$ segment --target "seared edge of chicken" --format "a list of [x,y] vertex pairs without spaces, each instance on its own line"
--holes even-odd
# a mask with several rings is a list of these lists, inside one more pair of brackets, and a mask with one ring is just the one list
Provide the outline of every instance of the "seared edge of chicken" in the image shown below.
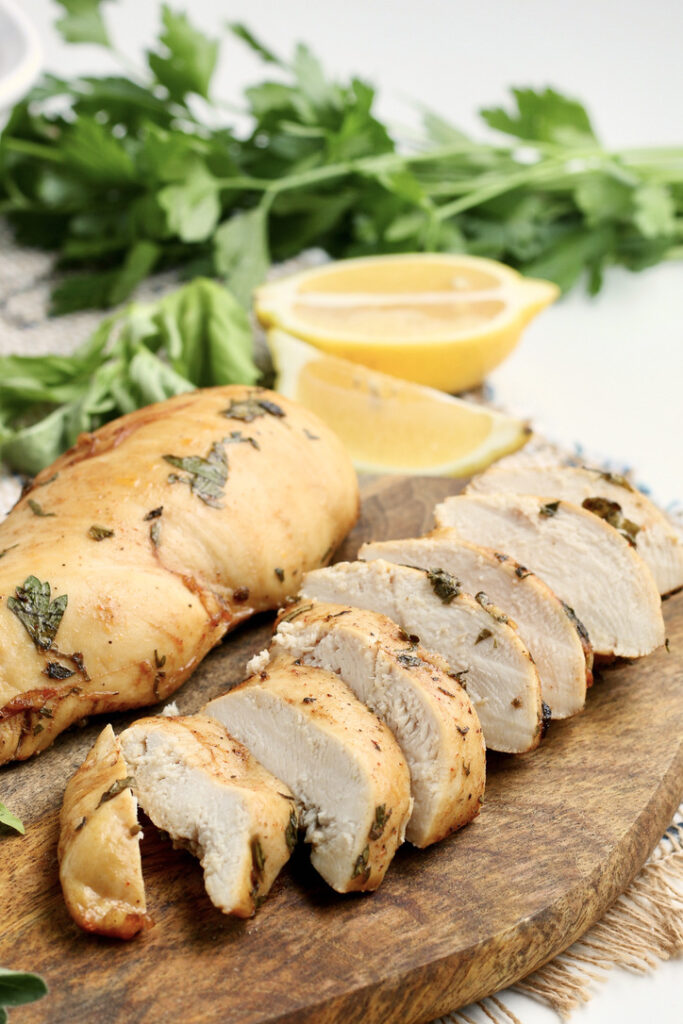
[[286,782],[296,797],[306,841],[312,845],[311,864],[332,888],[339,892],[368,891],[378,888],[403,837],[412,808],[409,773],[404,757],[389,729],[356,698],[348,686],[335,674],[298,663],[289,656],[281,655],[255,676],[211,702],[203,710],[223,723],[269,770]]
[[28,757],[50,745],[60,732],[86,715],[152,705],[173,693],[226,632],[255,612],[278,607],[297,592],[303,571],[326,563],[357,517],[358,487],[351,461],[340,441],[313,414],[285,398],[262,389],[233,386],[194,391],[142,409],[79,438],[77,444],[38,476],[0,527],[0,763]]
[[364,544],[359,551],[359,558],[369,561],[379,558],[393,563],[412,565],[425,569],[444,569],[460,581],[464,589],[472,594],[485,593],[516,622],[518,631],[534,660],[541,680],[542,698],[550,707],[553,718],[567,718],[584,707],[587,685],[591,684],[593,658],[587,631],[547,584],[528,569],[505,554],[461,540],[457,531],[442,528],[420,538],[369,543]]
[[122,749],[135,779],[135,789],[142,807],[155,825],[169,834],[176,845],[189,849],[201,862],[206,890],[213,904],[224,913],[242,917],[252,916],[267,894],[296,843],[298,823],[293,794],[286,785],[265,769],[242,744],[229,735],[219,722],[202,715],[173,717],[159,716],[140,719],[120,735]]
[[315,603],[282,611],[271,649],[274,656],[283,651],[307,664],[335,672],[389,728],[401,747],[410,771],[413,809],[405,837],[419,848],[438,841],[473,819],[479,812],[485,785],[486,759],[481,727],[466,692],[448,672],[441,657],[429,653],[386,616],[365,610]]
[[683,586],[683,536],[660,509],[644,494],[636,489],[621,475],[586,467],[547,465],[507,467],[500,464],[473,478],[464,493],[513,493],[550,496],[545,500],[562,499],[588,508],[625,533],[651,570],[661,595]]
[[134,783],[111,725],[106,725],[83,763],[67,784],[60,816],[60,833],[58,846],[59,876],[67,909],[76,923],[87,931],[128,940],[153,923],[147,913],[140,855],[141,830],[137,820],[137,801],[130,788]]
[[410,634],[417,635],[425,648],[441,655],[467,691],[479,718],[487,747],[505,752],[523,752],[537,747],[543,732],[543,711],[539,676],[530,654],[507,615],[482,594],[477,599],[462,592],[456,579],[443,571],[432,572],[377,560],[370,562],[338,563],[330,567],[310,572],[304,578],[301,593],[305,598],[368,609],[386,615]]
[[575,612],[588,631],[595,655],[637,657],[649,653],[664,642],[664,625],[659,594],[650,570],[636,551],[618,532],[597,516],[579,506],[556,499],[549,502],[538,496],[500,494],[451,496],[435,508],[437,526],[454,527],[462,538],[500,550],[525,564],[548,584]]

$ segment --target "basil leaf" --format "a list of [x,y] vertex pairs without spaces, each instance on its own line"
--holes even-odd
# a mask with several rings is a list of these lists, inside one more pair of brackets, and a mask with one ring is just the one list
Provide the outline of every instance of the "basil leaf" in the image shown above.
[[248,212],[237,214],[222,223],[215,233],[214,242],[214,256],[216,269],[237,299],[246,307],[250,307],[253,290],[264,281],[270,262],[266,232],[266,211],[262,205]]
[[[0,804],[0,825],[3,825],[15,830],[21,834],[25,834],[25,829],[23,824],[20,819],[15,816],[1,801]],[[0,998],[0,1004],[2,1001]]]
[[11,970],[0,967],[0,1007],[17,1006],[27,1004],[38,1000],[47,994],[48,990],[46,983],[38,974]]

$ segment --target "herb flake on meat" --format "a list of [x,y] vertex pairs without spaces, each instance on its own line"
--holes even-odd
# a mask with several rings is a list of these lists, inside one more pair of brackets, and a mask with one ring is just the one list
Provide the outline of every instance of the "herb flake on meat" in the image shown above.
[[290,813],[289,820],[285,833],[285,839],[287,847],[290,853],[293,851],[297,843],[298,835],[298,823],[296,814],[293,809]]
[[34,576],[28,576],[23,584],[16,587],[15,596],[8,597],[7,608],[21,621],[38,650],[48,650],[52,645],[68,603],[68,597],[65,593],[51,601],[51,590],[49,582],[42,582]]
[[43,671],[45,675],[52,679],[63,680],[69,678],[75,674],[74,671],[63,665],[57,662],[48,662]]
[[40,517],[55,517],[57,513],[51,512],[46,512],[38,502],[31,498],[29,498],[27,504],[35,516]]
[[640,530],[640,526],[624,516],[621,505],[616,502],[600,496],[586,498],[582,503],[582,507],[605,521],[619,532],[628,542],[632,547],[636,547],[636,537]]
[[114,798],[126,789],[134,787],[135,781],[131,775],[114,782],[102,795],[99,802],[98,807],[104,803]]
[[560,504],[559,500],[542,505],[539,511],[539,515],[543,517],[550,518],[554,516],[557,512]]
[[114,536],[114,530],[112,529],[94,524],[89,528],[88,533],[92,539],[99,542]]
[[197,495],[205,504],[215,508],[223,507],[219,499],[223,496],[228,474],[228,461],[223,442],[214,442],[205,458],[197,455],[182,457],[171,455],[163,455],[164,460],[188,475],[183,477],[175,473],[168,474],[169,483],[181,482],[188,485],[192,493]]
[[374,820],[369,833],[369,837],[370,841],[375,841],[381,838],[387,823],[392,813],[391,809],[387,812],[385,804],[376,806]]
[[252,394],[243,399],[233,399],[227,409],[221,411],[221,415],[231,419],[236,419],[246,423],[251,423],[257,418],[267,415],[282,418],[286,415],[283,409],[275,403],[267,399],[257,397]]
[[359,876],[364,875],[367,871],[369,875],[369,870],[367,866],[369,857],[369,846],[366,846],[362,852],[357,858],[354,865],[352,876],[352,878],[356,878]]
[[427,578],[436,596],[445,604],[449,604],[460,594],[461,590],[459,581],[453,576],[441,568],[426,571]]

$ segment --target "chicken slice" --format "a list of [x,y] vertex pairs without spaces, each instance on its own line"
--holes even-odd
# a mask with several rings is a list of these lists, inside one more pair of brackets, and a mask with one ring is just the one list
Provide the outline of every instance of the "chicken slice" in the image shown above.
[[297,821],[293,793],[267,770],[215,720],[200,715],[183,717],[156,716],[139,720],[121,734],[121,747],[135,779],[135,788],[142,807],[157,827],[169,833],[175,844],[187,848],[199,858],[203,868],[206,891],[214,905],[227,914],[249,918],[264,899],[296,843]]
[[683,586],[683,536],[656,505],[621,476],[587,467],[529,466],[511,467],[496,466],[473,479],[465,493],[509,493],[547,496],[547,500],[559,498],[588,508],[625,533],[651,570],[661,595]]
[[473,594],[484,592],[514,619],[520,636],[534,659],[540,677],[543,700],[549,705],[553,718],[565,718],[578,712],[584,706],[587,683],[592,682],[592,653],[586,631],[567,607],[542,580],[507,555],[463,541],[454,530],[441,529],[421,538],[368,543],[360,548],[359,557],[368,561],[380,558],[393,563],[413,565],[425,569],[441,568],[456,577],[467,591]]
[[523,752],[537,747],[542,734],[543,714],[539,676],[528,651],[509,619],[482,594],[478,600],[461,591],[456,579],[442,571],[430,572],[377,560],[370,562],[338,563],[330,567],[308,573],[304,578],[301,593],[303,597],[325,602],[349,605],[383,613],[409,633],[417,635],[424,647],[441,655],[466,689],[478,716],[487,747],[505,752]]
[[87,931],[127,940],[154,923],[147,914],[140,853],[141,830],[137,820],[137,801],[131,790],[132,779],[111,725],[107,725],[82,764],[67,785],[60,817],[60,834],[58,846],[59,876],[66,905],[73,919]]
[[403,755],[389,729],[360,702],[336,674],[297,663],[290,656],[279,656],[263,671],[207,705],[204,711],[225,725],[265,766],[288,784],[296,798],[308,843],[312,844],[311,863],[331,887],[339,892],[374,890],[379,886],[399,844],[403,841],[411,810],[410,777]]
[[595,655],[635,657],[645,655],[664,642],[664,626],[659,595],[652,574],[640,556],[615,530],[598,517],[576,505],[559,500],[547,501],[540,496],[498,495],[457,495],[436,506],[435,515],[438,526],[455,528],[462,538],[500,550],[521,561],[540,576],[576,613],[587,629]]
[[317,603],[283,612],[271,648],[273,655],[283,651],[307,664],[335,672],[389,728],[397,740],[410,770],[413,810],[405,835],[417,847],[424,847],[439,840],[472,820],[479,812],[485,785],[485,750],[481,727],[465,690],[447,674],[448,667],[439,656],[428,653],[386,616],[370,611]]

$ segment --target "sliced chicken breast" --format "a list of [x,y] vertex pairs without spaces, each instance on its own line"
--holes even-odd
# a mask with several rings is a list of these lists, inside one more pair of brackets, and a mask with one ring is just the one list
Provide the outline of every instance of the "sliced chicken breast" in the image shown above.
[[328,884],[338,892],[374,890],[379,886],[399,844],[403,841],[411,811],[410,778],[406,762],[391,732],[354,694],[336,674],[298,663],[289,656],[280,656],[258,674],[207,705],[204,712],[216,718],[252,752],[269,770],[285,781],[296,797],[306,841],[312,845],[311,863]]
[[645,495],[634,488],[623,476],[585,467],[567,467],[548,465],[511,467],[495,466],[473,479],[464,493],[511,493],[547,496],[547,500],[562,499],[587,508],[621,531],[633,544],[652,572],[661,595],[683,586],[683,537],[662,511]]
[[294,797],[289,788],[259,764],[246,748],[226,733],[224,727],[211,718],[199,715],[188,717],[155,716],[139,720],[121,734],[121,744],[141,805],[156,826],[169,833],[175,844],[187,848],[201,860],[206,890],[213,904],[225,913],[248,918],[262,902],[296,843],[297,821]]
[[641,557],[616,531],[597,516],[571,503],[531,496],[499,495],[458,495],[447,499],[434,509],[438,527],[454,527],[463,539],[495,548],[522,562],[539,575],[573,610],[586,627],[595,653],[604,656],[637,657],[648,653],[664,642],[664,626],[659,595],[651,572]]
[[441,529],[421,538],[369,543],[360,548],[359,557],[368,561],[379,559],[398,564],[406,564],[425,569],[442,568],[459,580],[465,590],[473,594],[483,592],[514,619],[520,636],[534,659],[540,677],[543,700],[549,705],[553,718],[565,718],[581,710],[584,705],[587,683],[592,682],[592,655],[587,632],[550,588],[532,572],[505,554],[462,541],[455,530]]
[[439,840],[472,820],[479,812],[485,785],[485,749],[481,727],[466,692],[447,672],[448,667],[440,657],[429,653],[386,616],[363,609],[317,603],[283,612],[272,645],[273,656],[282,650],[304,663],[336,673],[389,728],[397,740],[410,770],[413,810],[405,835],[417,847],[424,847]]
[[537,746],[542,735],[543,715],[539,677],[531,656],[509,618],[482,594],[478,600],[462,591],[456,579],[442,570],[431,572],[377,560],[370,562],[338,563],[330,567],[308,573],[304,578],[301,596],[319,601],[349,605],[383,613],[409,633],[416,635],[424,647],[441,655],[466,689],[479,718],[487,747],[505,752],[524,752]]
[[111,725],[107,725],[82,764],[67,785],[60,817],[60,834],[58,846],[59,876],[67,909],[78,925],[87,931],[128,940],[153,923],[147,913],[140,853],[141,830],[137,820],[137,801],[131,789],[132,779]]

